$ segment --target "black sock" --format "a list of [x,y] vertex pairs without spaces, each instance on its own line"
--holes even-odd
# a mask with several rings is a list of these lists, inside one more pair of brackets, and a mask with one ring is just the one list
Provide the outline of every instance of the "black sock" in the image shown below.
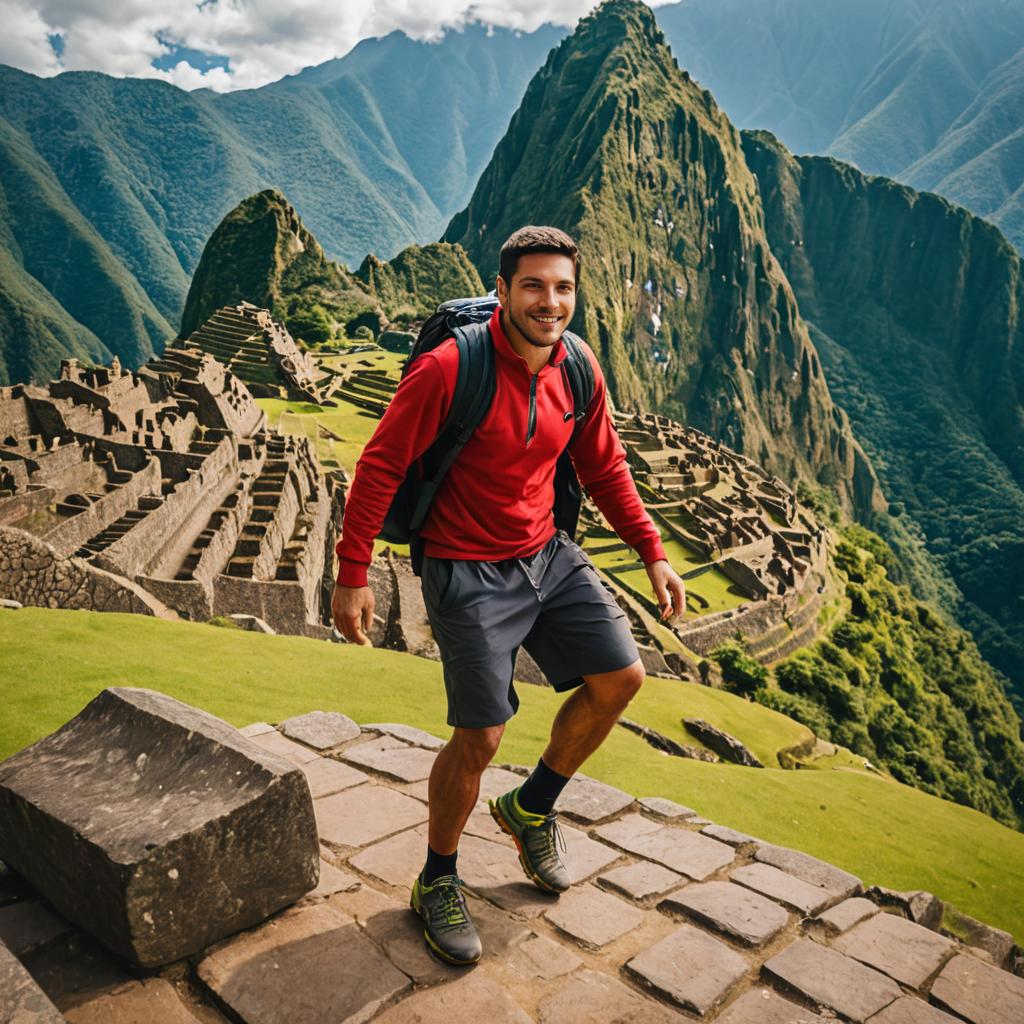
[[532,814],[547,814],[551,812],[558,797],[570,779],[552,770],[541,758],[533,772],[519,789],[516,798],[521,809]]
[[422,882],[427,885],[432,885],[436,879],[443,876],[456,874],[456,863],[458,855],[458,850],[449,855],[440,854],[433,850],[428,843],[427,859],[421,874]]

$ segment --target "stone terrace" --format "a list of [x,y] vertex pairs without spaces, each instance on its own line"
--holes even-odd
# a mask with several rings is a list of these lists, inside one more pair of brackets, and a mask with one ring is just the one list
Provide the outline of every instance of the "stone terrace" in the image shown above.
[[[643,500],[665,535],[707,560],[750,599],[736,608],[694,617],[675,630],[688,649],[702,655],[739,631],[747,639],[751,653],[766,663],[782,657],[813,639],[827,579],[829,530],[798,504],[792,490],[776,476],[707,435],[657,414],[615,414],[615,420]],[[688,575],[696,577],[706,570],[702,568]]]
[[103,1024],[143,1020],[181,1024],[224,1022],[310,1024],[372,1020],[393,1024],[469,1022],[563,1024],[664,1024],[695,1020],[737,1024],[808,1024],[830,1020],[877,1024],[1010,1024],[1024,1019],[1024,980],[993,962],[1007,963],[1013,939],[990,930],[983,950],[928,928],[934,896],[863,890],[860,880],[836,867],[703,820],[696,812],[659,798],[640,799],[579,775],[560,800],[573,889],[559,897],[546,896],[525,880],[510,841],[495,827],[482,800],[519,783],[522,769],[492,766],[484,775],[481,799],[461,844],[459,866],[484,943],[485,958],[473,968],[450,968],[430,958],[408,903],[409,885],[425,854],[426,779],[441,741],[412,727],[382,724],[359,727],[341,714],[313,712],[274,727],[258,722],[242,732],[303,768],[314,799],[322,852],[320,886],[301,901],[265,922],[152,975],[131,974],[83,934],[76,933],[12,877],[0,878],[0,937],[18,960],[0,955],[0,973],[13,998],[36,980],[58,1009],[27,1020]]
[[[0,596],[34,604],[65,606],[66,588],[53,589],[52,582],[84,573],[118,581],[123,607],[107,602],[105,610],[135,610],[148,606],[129,593],[136,587],[151,595],[150,612],[204,620],[216,615],[257,616],[279,632],[323,637],[331,632],[324,620],[340,495],[322,471],[309,440],[267,433],[265,417],[245,385],[217,360],[195,348],[171,349],[131,374],[117,365],[93,370],[65,360],[60,378],[44,388],[24,384],[0,390]],[[37,551],[37,555],[13,558],[17,551]],[[46,580],[35,570],[46,563]]]
[[266,397],[285,397],[319,403],[322,397],[317,386],[318,371],[312,356],[300,350],[284,326],[267,311],[246,302],[234,306],[222,307],[188,338],[186,344],[208,353],[226,365],[231,372],[248,384],[255,394]]
[[[828,583],[828,530],[798,503],[792,490],[777,477],[703,433],[656,414],[612,414],[645,505],[667,538],[679,543],[702,565],[683,576],[694,579],[692,593],[701,587],[699,576],[718,571],[741,597],[736,608],[702,613],[697,597],[691,597],[688,621],[670,631],[658,623],[658,613],[644,584],[638,591],[628,584],[629,570],[642,567],[640,562],[601,569],[607,584],[629,617],[648,673],[697,679],[699,672],[689,654],[703,655],[738,632],[745,637],[750,653],[767,664],[814,640],[817,618]],[[401,623],[422,621],[420,599],[394,581],[403,575],[402,559],[392,556],[387,567],[381,559],[374,587],[379,607],[391,609],[388,619],[400,625],[386,632],[387,645],[431,655],[432,644],[401,636]],[[384,372],[356,364],[321,388],[323,394],[382,416],[398,382]],[[628,550],[626,545],[610,534],[595,506],[585,503],[579,530],[595,535],[591,555]],[[516,671],[524,681],[543,681],[538,669],[523,657]]]

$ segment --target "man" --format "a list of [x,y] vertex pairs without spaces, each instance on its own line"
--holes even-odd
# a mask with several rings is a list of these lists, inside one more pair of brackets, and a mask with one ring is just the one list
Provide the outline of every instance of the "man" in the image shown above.
[[[553,522],[554,466],[573,433],[573,396],[560,365],[568,354],[561,336],[575,312],[580,257],[574,241],[556,228],[524,227],[502,246],[496,288],[500,305],[488,323],[496,357],[496,392],[488,413],[449,470],[420,534],[425,542],[422,583],[426,609],[442,658],[452,737],[436,758],[429,781],[429,832],[425,867],[413,885],[411,905],[424,918],[427,945],[446,962],[462,964],[478,961],[482,948],[467,908],[456,869],[458,840],[477,800],[481,774],[495,755],[506,723],[519,706],[511,678],[519,645],[528,650],[557,691],[574,690],[555,716],[548,745],[531,776],[520,787],[490,802],[492,816],[516,843],[524,871],[542,890],[558,893],[568,888],[569,878],[559,856],[555,802],[566,782],[605,738],[645,678],[627,618],[603,586],[590,558]],[[365,581],[373,544],[398,485],[437,435],[451,401],[459,359],[453,338],[414,361],[357,465],[337,549],[340,567],[332,604],[335,623],[348,640],[366,644],[375,600]],[[607,408],[605,381],[591,349],[583,348],[594,369],[595,391],[569,451],[577,474],[614,529],[643,559],[664,619],[685,610],[685,587],[665,558],[658,531],[640,501]]]

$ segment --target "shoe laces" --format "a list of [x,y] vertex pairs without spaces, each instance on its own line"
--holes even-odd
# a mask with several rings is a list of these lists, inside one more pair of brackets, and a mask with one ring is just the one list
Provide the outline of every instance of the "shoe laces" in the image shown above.
[[528,826],[530,835],[535,841],[530,845],[534,845],[541,857],[546,861],[552,858],[560,861],[559,852],[566,852],[565,840],[557,823],[557,812],[552,812],[545,816],[543,824]]
[[436,927],[444,925],[446,930],[463,926],[469,921],[466,909],[465,898],[461,890],[462,880],[454,875],[437,878],[430,888],[438,892],[438,900],[430,909],[431,924]]

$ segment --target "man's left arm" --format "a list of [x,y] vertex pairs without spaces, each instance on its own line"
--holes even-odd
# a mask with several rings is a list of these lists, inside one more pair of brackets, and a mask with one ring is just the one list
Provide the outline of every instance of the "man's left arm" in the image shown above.
[[657,527],[646,510],[638,493],[627,463],[625,450],[616,432],[607,406],[605,381],[599,365],[587,346],[585,350],[594,370],[595,388],[587,413],[570,447],[570,455],[581,482],[619,537],[634,548],[644,562],[663,621],[685,612],[685,585],[668,562]]

